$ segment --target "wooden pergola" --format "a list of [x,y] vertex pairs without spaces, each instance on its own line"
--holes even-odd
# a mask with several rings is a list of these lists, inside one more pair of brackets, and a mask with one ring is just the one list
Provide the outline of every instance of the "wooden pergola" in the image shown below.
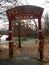
[[[32,6],[32,5],[23,5],[23,6],[16,6],[16,7],[9,9],[6,12],[7,13],[7,16],[9,21],[9,37],[8,37],[8,40],[9,40],[9,55],[10,57],[13,57],[13,42],[12,42],[12,20],[26,20],[26,19],[38,19],[38,37],[39,37],[40,42],[39,42],[40,44],[39,44],[39,48],[41,49],[41,52],[40,52],[40,59],[43,59],[43,44],[41,43],[41,40],[43,40],[43,36],[42,36],[42,30],[41,30],[41,17],[42,17],[42,14],[44,9],[40,7],[37,7],[37,6]],[[42,45],[41,44],[42,44]]]

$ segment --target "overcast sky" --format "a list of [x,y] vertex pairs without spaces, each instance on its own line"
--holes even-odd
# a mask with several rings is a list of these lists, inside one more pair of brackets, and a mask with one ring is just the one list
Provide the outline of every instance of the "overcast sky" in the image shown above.
[[45,2],[45,0],[27,0],[29,4],[34,5],[41,6],[44,7],[42,6]]

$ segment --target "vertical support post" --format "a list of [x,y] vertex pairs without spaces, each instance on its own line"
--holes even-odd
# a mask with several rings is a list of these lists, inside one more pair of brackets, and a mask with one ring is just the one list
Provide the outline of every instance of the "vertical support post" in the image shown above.
[[18,24],[19,30],[18,28],[19,36],[19,48],[21,48],[21,42],[20,31],[20,21],[19,19]]
[[12,37],[12,21],[13,20],[9,19],[9,57],[12,58],[13,56],[13,48]]
[[43,40],[41,27],[41,18],[38,18],[38,29],[39,33],[38,31],[39,37],[39,49],[40,55],[40,59],[43,60],[43,48],[44,44],[43,46]]

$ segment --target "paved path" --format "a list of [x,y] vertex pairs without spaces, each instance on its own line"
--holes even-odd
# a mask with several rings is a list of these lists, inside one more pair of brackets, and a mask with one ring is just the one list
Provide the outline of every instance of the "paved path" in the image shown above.
[[20,52],[20,54],[14,58],[10,59],[0,59],[0,65],[49,65],[49,63],[46,63],[42,61],[37,59],[33,56],[31,54]]
[[[0,65],[49,65],[49,62],[47,63],[44,62],[36,59],[35,56],[37,53],[38,52],[36,52],[38,48],[37,49],[38,45],[34,45],[28,44],[24,45],[26,44],[23,44],[21,49],[18,48],[17,50],[17,48],[16,46],[17,51],[16,49],[16,53],[17,53],[19,54],[12,59],[11,59],[7,58],[9,59],[3,58],[1,59],[0,57]],[[36,50],[36,51],[35,52],[35,50]]]
[[43,62],[42,62],[38,60],[33,58],[33,56],[32,58],[30,54],[20,53],[21,54],[16,57],[12,59],[0,59],[0,65],[43,65]]

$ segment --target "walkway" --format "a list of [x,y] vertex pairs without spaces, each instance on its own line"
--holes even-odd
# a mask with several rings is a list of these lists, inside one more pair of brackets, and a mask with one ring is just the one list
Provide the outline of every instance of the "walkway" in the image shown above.
[[20,53],[18,56],[12,59],[0,59],[0,65],[43,65],[43,62],[42,62],[38,60],[33,57],[32,56],[32,55],[24,53]]
[[[2,58],[1,58],[1,54],[0,54],[0,65],[49,65],[49,62],[44,62],[39,60],[36,58],[36,55],[37,55],[37,50],[38,50],[38,44],[32,44],[33,43],[29,44],[29,43],[22,44],[22,48],[19,49],[17,46],[16,49],[14,53],[15,53],[15,55],[13,59],[9,59],[9,58],[3,58],[4,56],[2,56]],[[6,53],[7,49],[4,50],[5,53]],[[4,46],[3,47],[4,47]],[[8,48],[8,47],[7,47]],[[3,55],[4,55],[4,54]],[[5,56],[6,56],[6,55]]]

